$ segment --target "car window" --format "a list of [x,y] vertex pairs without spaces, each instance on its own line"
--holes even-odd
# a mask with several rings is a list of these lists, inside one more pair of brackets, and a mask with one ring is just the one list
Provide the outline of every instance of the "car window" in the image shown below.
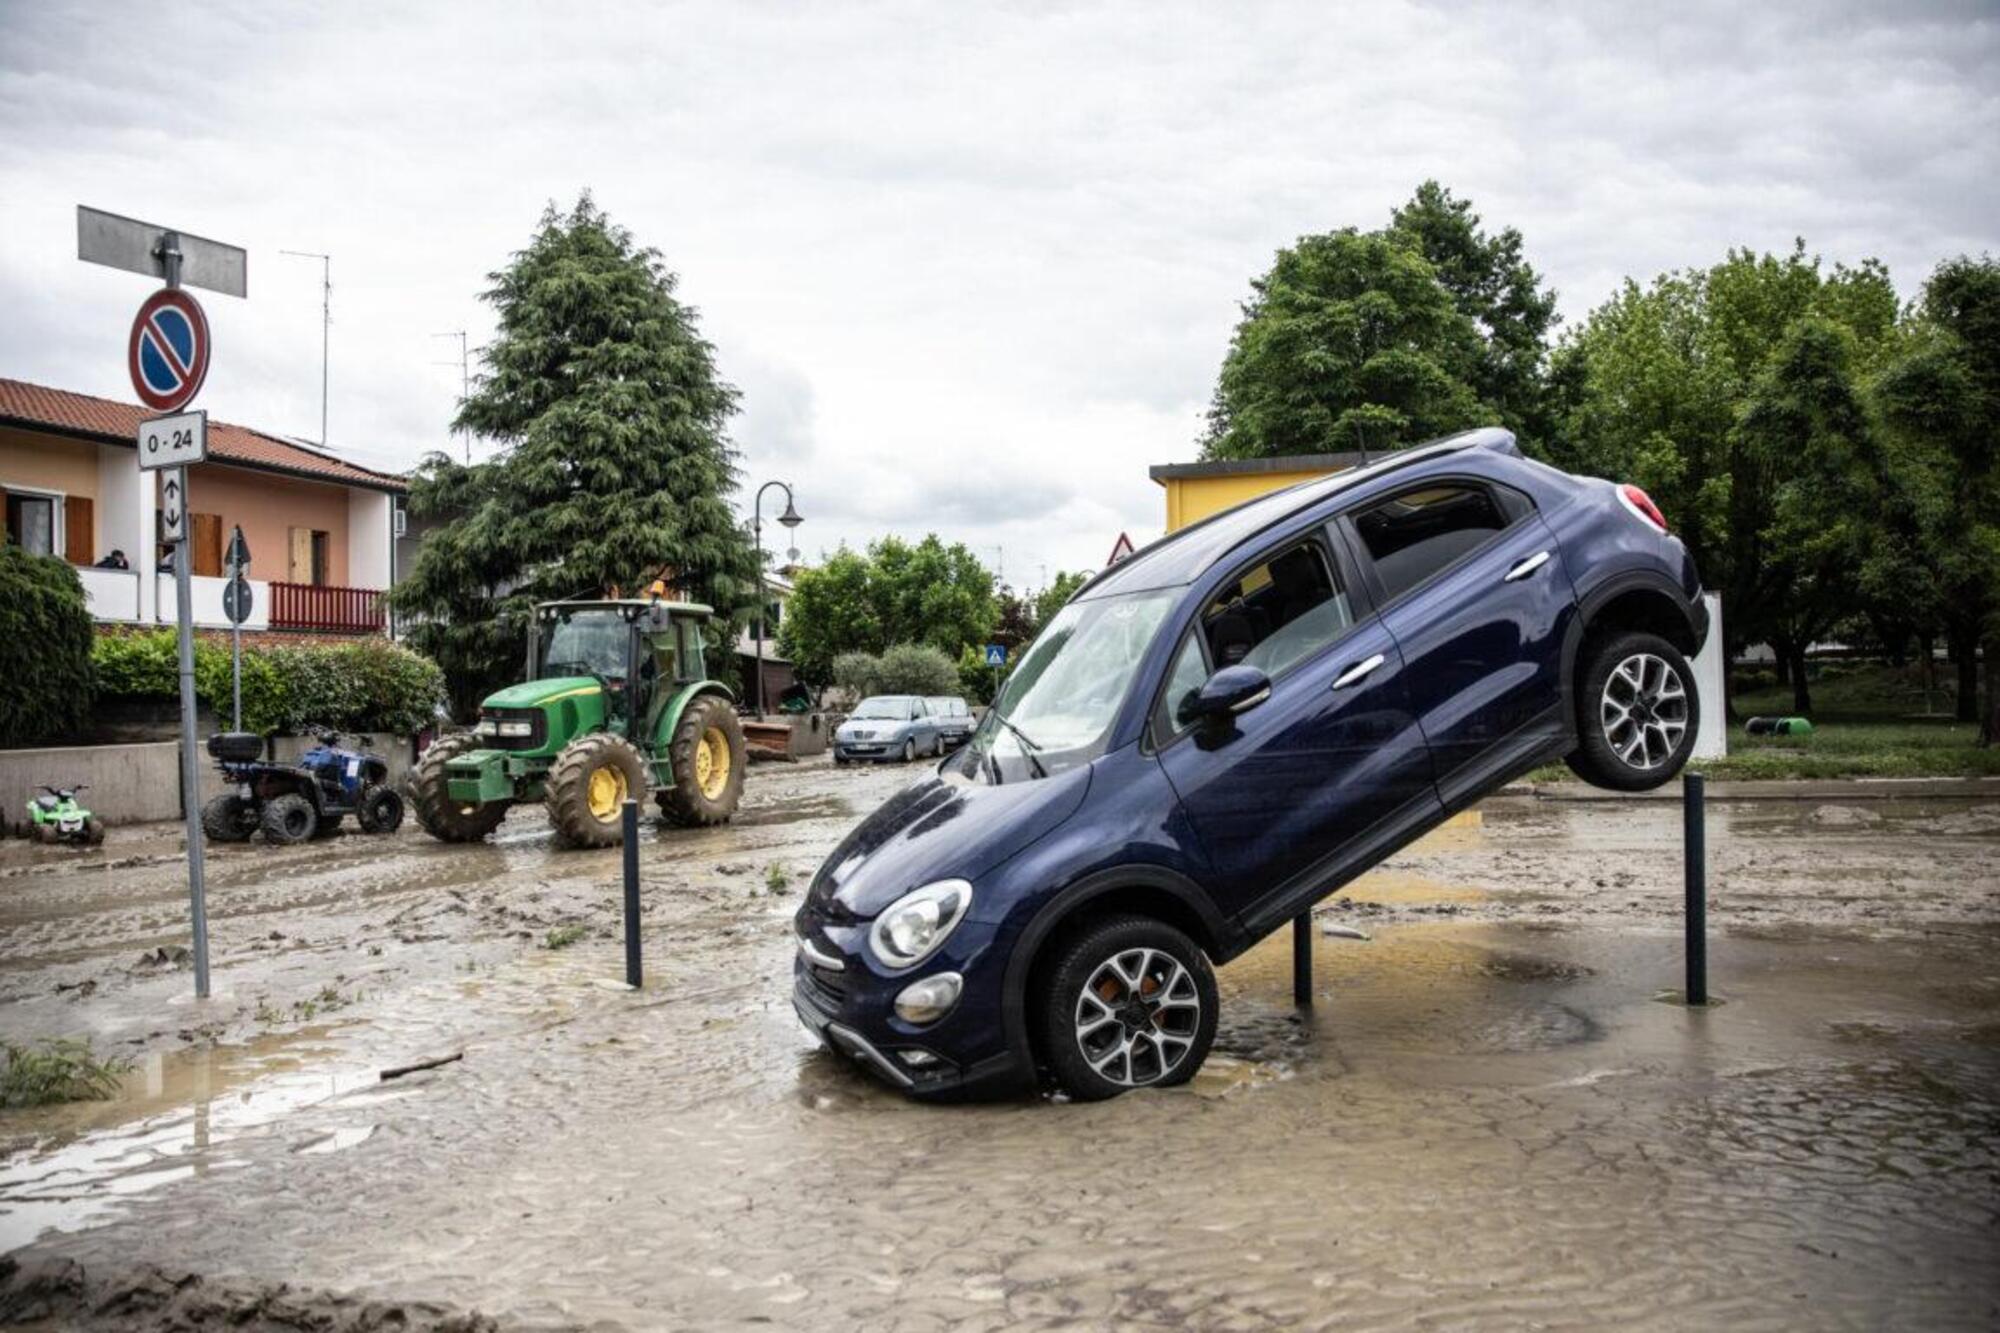
[[1320,543],[1309,539],[1288,546],[1220,591],[1203,610],[1200,623],[1213,662],[1218,667],[1240,664],[1253,666],[1274,677],[1334,639],[1352,623],[1351,605]]
[[1155,719],[1154,732],[1156,743],[1161,743],[1185,730],[1189,724],[1180,721],[1178,715],[1182,701],[1204,683],[1209,674],[1200,635],[1190,632],[1175,657]]
[[1480,546],[1509,525],[1509,520],[1486,487],[1470,483],[1442,482],[1404,492],[1356,514],[1353,525],[1370,556],[1387,598],[1392,598],[1421,583]]

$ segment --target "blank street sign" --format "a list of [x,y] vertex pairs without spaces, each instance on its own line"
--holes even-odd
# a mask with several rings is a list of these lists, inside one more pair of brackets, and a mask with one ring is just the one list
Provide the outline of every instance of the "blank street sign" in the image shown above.
[[[77,210],[79,259],[164,279],[167,272],[158,251],[161,238],[172,229],[79,205]],[[182,257],[180,277],[181,283],[243,298],[247,293],[247,253],[243,249],[182,232],[176,232]]]

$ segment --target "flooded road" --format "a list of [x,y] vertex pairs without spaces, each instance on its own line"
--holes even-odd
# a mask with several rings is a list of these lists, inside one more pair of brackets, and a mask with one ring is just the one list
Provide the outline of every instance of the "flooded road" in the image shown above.
[[[1225,1002],[1215,1055],[1192,1087],[1104,1103],[932,1108],[906,1103],[811,1044],[789,1011],[790,916],[808,874],[854,818],[907,780],[904,770],[835,770],[823,764],[756,769],[738,825],[709,833],[663,832],[646,846],[647,988],[621,992],[615,854],[554,852],[535,812],[515,812],[491,847],[443,848],[413,832],[298,849],[228,848],[210,864],[218,1001],[189,1002],[179,841],[166,830],[119,831],[100,854],[0,851],[0,1028],[9,1038],[83,1034],[134,1059],[121,1100],[0,1114],[0,1252],[0,1316],[133,1329],[203,1298],[221,1315],[267,1319],[275,1283],[335,1328],[396,1311],[413,1327],[479,1310],[508,1326],[990,1328],[1141,1326],[1242,1329],[1520,1325],[1992,1327],[2000,1300],[2000,806],[1964,801],[1717,805],[1710,818],[1713,1010],[1662,1002],[1679,981],[1679,809],[1671,804],[1497,800],[1412,848],[1321,909],[1321,922],[1372,937],[1320,939],[1311,1014],[1291,1008],[1289,941],[1279,936],[1219,973]],[[384,1083],[380,1070],[462,1052],[458,1061]]]

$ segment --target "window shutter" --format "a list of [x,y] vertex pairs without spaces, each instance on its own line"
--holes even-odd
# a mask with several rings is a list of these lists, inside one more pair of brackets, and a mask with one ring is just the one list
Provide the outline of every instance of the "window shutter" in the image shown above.
[[94,562],[94,501],[89,497],[71,495],[64,499],[65,557],[72,565],[89,566]]
[[190,540],[192,544],[192,573],[199,576],[218,577],[222,576],[222,523],[219,514],[190,513]]

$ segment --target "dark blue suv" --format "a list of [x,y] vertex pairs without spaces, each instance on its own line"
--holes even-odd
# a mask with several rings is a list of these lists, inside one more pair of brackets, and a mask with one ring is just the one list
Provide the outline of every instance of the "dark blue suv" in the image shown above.
[[967,746],[864,820],[819,868],[796,919],[795,1007],[807,1027],[896,1086],[922,1096],[990,1095],[1051,1085],[1080,1100],[1187,1080],[1206,1056],[1218,1018],[1213,970],[1441,821],[1533,767],[1561,757],[1590,782],[1629,790],[1661,785],[1685,764],[1700,718],[1689,664],[1709,629],[1693,562],[1643,490],[1566,474],[1522,457],[1508,432],[1488,428],[1253,500],[1154,544],[1097,576],[1036,637]]

